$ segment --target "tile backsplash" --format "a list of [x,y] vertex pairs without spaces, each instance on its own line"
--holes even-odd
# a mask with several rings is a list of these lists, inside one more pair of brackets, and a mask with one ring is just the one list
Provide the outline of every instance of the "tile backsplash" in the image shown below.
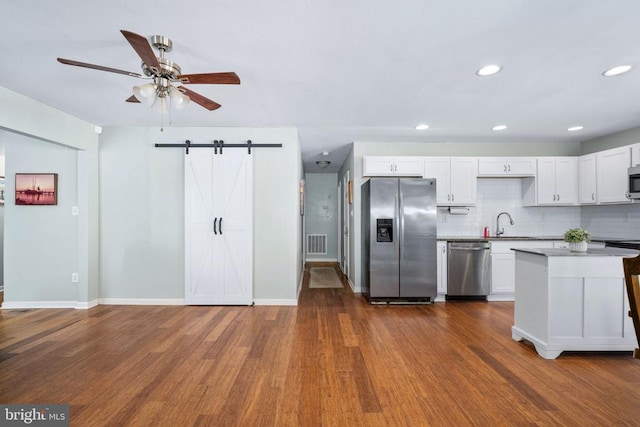
[[581,207],[581,219],[582,227],[586,229],[594,236],[599,236],[632,240],[640,240],[640,202],[635,204],[613,205],[585,206]]
[[522,202],[522,188],[523,180],[518,178],[482,178],[477,180],[477,206],[469,207],[467,215],[450,214],[447,208],[438,208],[438,236],[482,237],[484,227],[489,226],[491,235],[495,236],[496,218],[499,213],[505,211],[511,215],[516,225],[511,226],[506,216],[502,217],[500,222],[505,231],[505,236],[546,236],[557,237],[562,236],[567,229],[580,226],[586,229],[595,237],[614,238],[640,240],[640,203],[631,204],[572,207],[523,207]]
[[469,208],[468,215],[456,215],[448,213],[448,208],[438,208],[438,236],[482,237],[484,227],[489,226],[491,236],[495,236],[496,218],[499,213],[505,211],[509,213],[515,222],[513,226],[509,224],[508,217],[502,216],[500,222],[505,231],[505,236],[534,236],[538,237],[549,236],[562,236],[567,229],[580,226],[581,222],[581,207],[523,207],[522,202],[522,188],[523,180],[519,178],[482,178],[477,180],[477,205]]

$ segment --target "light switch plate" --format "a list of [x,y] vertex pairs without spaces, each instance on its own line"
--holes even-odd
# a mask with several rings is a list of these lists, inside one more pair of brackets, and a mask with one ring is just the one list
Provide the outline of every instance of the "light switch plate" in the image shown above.
[[72,215],[75,216],[79,215],[79,208],[77,206],[73,206],[72,209]]

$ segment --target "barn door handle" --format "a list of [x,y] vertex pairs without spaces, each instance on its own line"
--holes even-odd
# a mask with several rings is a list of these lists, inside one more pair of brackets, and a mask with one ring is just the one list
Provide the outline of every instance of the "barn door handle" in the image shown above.
[[216,234],[218,234],[216,229],[217,223],[217,218],[214,219],[213,228],[214,234],[218,235]]
[[219,231],[221,235],[223,234],[222,229],[222,218],[220,218],[219,225]]

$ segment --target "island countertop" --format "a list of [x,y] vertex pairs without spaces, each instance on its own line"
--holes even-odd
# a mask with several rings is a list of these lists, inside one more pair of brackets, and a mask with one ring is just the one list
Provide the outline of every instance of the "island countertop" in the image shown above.
[[513,251],[522,252],[549,257],[601,257],[605,256],[626,257],[632,257],[637,256],[640,252],[636,250],[610,247],[606,247],[604,248],[590,248],[585,252],[572,252],[567,248],[512,248]]

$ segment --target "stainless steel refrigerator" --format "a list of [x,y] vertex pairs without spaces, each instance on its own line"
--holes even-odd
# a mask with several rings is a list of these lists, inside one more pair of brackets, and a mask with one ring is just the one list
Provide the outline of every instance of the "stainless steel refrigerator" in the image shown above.
[[437,294],[437,234],[436,183],[435,179],[400,178],[373,178],[363,184],[361,188],[362,259],[361,280],[363,294],[371,302],[383,301],[433,302]]

